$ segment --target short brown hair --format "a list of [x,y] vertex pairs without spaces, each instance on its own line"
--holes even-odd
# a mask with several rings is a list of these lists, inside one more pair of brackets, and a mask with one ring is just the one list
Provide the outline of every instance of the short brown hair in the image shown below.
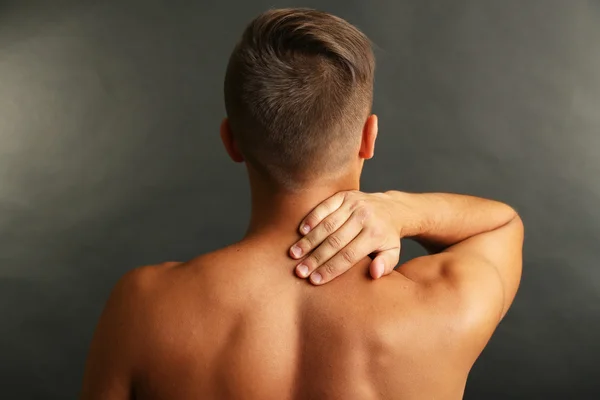
[[304,8],[270,10],[260,15],[248,25],[230,58],[225,79],[225,104],[233,134],[245,159],[264,175],[278,184],[290,188],[317,177],[337,172],[350,158],[349,144],[358,144],[362,126],[371,110],[375,61],[370,41],[362,32],[343,19],[327,13]]

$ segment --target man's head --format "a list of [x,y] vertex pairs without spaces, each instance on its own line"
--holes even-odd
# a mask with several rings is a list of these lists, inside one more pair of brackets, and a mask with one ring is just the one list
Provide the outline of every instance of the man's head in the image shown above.
[[263,13],[249,24],[231,56],[225,79],[225,102],[228,118],[222,125],[221,134],[228,152],[235,161],[245,160],[261,177],[279,188],[293,191],[319,181],[323,182],[353,173],[360,174],[363,159],[372,157],[377,128],[376,116],[369,116],[373,97],[374,57],[368,37],[344,20],[329,14],[309,9],[279,9]]

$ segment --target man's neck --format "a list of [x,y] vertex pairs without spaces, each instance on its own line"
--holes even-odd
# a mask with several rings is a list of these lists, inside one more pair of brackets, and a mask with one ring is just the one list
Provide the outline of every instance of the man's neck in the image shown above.
[[274,189],[251,177],[252,207],[250,223],[244,239],[256,239],[267,240],[274,245],[281,243],[291,244],[300,237],[299,228],[302,221],[316,206],[339,191],[359,189],[359,177],[345,177],[324,185],[313,185],[299,191],[293,192]]

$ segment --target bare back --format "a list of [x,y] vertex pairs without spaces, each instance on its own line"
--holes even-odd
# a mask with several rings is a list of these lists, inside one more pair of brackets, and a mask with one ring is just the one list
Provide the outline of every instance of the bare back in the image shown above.
[[327,286],[316,287],[293,276],[294,262],[285,260],[281,255],[269,256],[240,243],[185,263],[146,267],[138,270],[139,279],[128,295],[137,298],[135,325],[129,334],[136,336],[130,356],[133,366],[136,399],[458,399],[462,397],[468,372],[478,353],[468,341],[471,334],[462,322],[456,306],[443,288],[423,287],[396,272],[375,282],[367,276],[368,258]]

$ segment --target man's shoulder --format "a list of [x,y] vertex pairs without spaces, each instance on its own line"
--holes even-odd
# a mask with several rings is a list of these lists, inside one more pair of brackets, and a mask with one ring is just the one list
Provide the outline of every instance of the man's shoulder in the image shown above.
[[118,290],[126,292],[130,294],[142,294],[153,289],[163,276],[169,272],[170,270],[183,264],[183,262],[173,261],[160,262],[162,263],[144,265],[133,268],[124,274],[118,281],[114,290]]
[[156,296],[156,291],[161,287],[160,283],[166,272],[170,268],[178,264],[174,262],[166,262],[157,264],[140,266],[132,269],[121,276],[114,286],[108,300],[107,307],[124,314],[138,314],[143,308],[149,304],[152,298]]
[[105,312],[115,316],[128,326],[129,333],[134,335],[143,333],[144,340],[152,340],[166,328],[171,320],[178,317],[179,313],[185,312],[185,305],[190,304],[187,300],[193,292],[194,283],[190,277],[194,275],[185,269],[186,262],[169,261],[135,267],[122,275],[113,288],[107,303]]
[[451,253],[440,253],[415,258],[398,267],[397,272],[415,284],[423,298],[429,302],[437,300],[442,304],[458,312],[467,313],[467,319],[473,320],[474,314],[498,316],[501,309],[502,295],[501,286],[496,271],[485,259],[476,256],[470,257],[463,256],[457,257]]
[[119,350],[119,357],[132,361],[141,350],[148,336],[149,329],[154,325],[148,311],[154,307],[155,299],[162,297],[155,294],[162,271],[174,263],[162,263],[154,265],[147,265],[135,268],[123,274],[113,287],[103,309],[95,335],[97,341],[102,349]]
[[502,295],[501,288],[495,279],[494,270],[478,259],[462,258],[458,259],[451,254],[439,253],[439,254],[424,256],[413,259],[399,267],[397,272],[411,282],[417,309],[432,316],[432,323],[439,326],[444,333],[455,340],[458,348],[461,342],[466,353],[476,357],[490,338],[499,323]]
[[154,284],[159,283],[168,276],[171,279],[183,271],[192,269],[197,272],[222,262],[223,258],[232,253],[232,249],[228,246],[205,253],[186,261],[166,261],[153,264],[148,264],[136,267],[128,271],[120,278],[119,283],[126,286],[130,286],[134,289],[142,291],[156,289]]
[[169,298],[184,296],[188,288],[199,285],[206,286],[203,282],[207,275],[211,275],[211,271],[222,270],[221,266],[230,258],[231,250],[225,248],[203,254],[186,261],[167,261],[139,266],[134,268],[123,274],[114,287],[111,296],[118,298],[121,303],[126,303],[141,309],[150,309],[156,305],[156,299],[161,298],[160,303],[165,306]]

